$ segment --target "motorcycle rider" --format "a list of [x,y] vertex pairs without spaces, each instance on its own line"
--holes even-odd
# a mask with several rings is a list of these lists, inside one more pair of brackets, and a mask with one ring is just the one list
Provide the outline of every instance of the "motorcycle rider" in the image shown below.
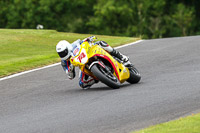
[[[95,36],[91,36],[81,41],[80,39],[78,40],[74,43],[70,44],[68,41],[64,40],[61,41],[57,44],[56,49],[57,52],[61,59],[61,66],[62,66],[64,71],[68,74],[68,78],[71,79],[75,78],[75,68],[71,63],[69,59],[70,59],[74,52],[77,46],[77,43],[80,44],[83,42],[88,41],[89,44],[92,44],[96,37]],[[98,45],[105,50],[111,54],[111,55],[116,57],[122,61],[125,66],[131,65],[131,64],[128,57],[122,54],[118,51],[117,51],[106,43],[105,41],[98,41],[93,45]],[[79,84],[83,89],[87,89],[91,87],[93,84],[98,82],[90,76],[81,71],[80,70],[79,77]]]

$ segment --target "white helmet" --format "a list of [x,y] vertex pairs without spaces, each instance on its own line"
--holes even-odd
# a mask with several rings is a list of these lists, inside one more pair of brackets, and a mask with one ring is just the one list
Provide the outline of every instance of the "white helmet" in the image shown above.
[[56,50],[62,60],[66,60],[70,57],[72,49],[72,45],[67,41],[65,40],[63,40],[59,42],[56,47]]

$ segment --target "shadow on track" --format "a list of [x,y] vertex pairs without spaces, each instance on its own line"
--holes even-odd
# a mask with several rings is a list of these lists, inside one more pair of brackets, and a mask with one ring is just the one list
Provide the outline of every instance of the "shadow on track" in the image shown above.
[[105,84],[98,85],[97,83],[97,86],[95,85],[90,88],[85,90],[79,87],[77,88],[78,87],[68,89],[62,88],[61,90],[57,90],[56,93],[64,95],[69,94],[73,95],[74,94],[82,94],[92,92],[97,92],[112,91],[116,91],[124,89],[134,89],[134,87],[136,87],[142,83],[133,84],[125,83],[121,85],[119,89],[113,89],[109,87],[104,85]]
[[[125,83],[121,85],[120,88],[116,89],[113,89],[107,86],[101,87],[93,87],[93,86],[89,89],[85,90],[81,89],[84,91],[101,91],[114,90],[119,90],[124,88],[134,86],[138,84],[134,84]],[[139,84],[141,83],[137,83]]]

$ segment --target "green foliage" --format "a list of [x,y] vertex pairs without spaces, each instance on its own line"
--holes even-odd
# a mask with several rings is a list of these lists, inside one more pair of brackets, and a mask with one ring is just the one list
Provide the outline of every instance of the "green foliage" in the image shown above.
[[192,113],[192,116],[189,116],[184,118],[180,118],[177,120],[172,121],[160,124],[153,126],[151,126],[145,129],[139,131],[133,132],[131,133],[199,133],[200,129],[200,114],[193,115]]
[[94,6],[95,14],[93,17],[91,17],[89,22],[87,23],[92,29],[95,33],[105,34],[109,34],[109,35],[113,34],[118,35],[123,35],[123,33],[125,33],[129,23],[132,23],[134,18],[133,13],[133,6],[134,6],[131,1],[125,0],[111,1],[103,0],[99,0],[97,5]]
[[194,20],[194,10],[192,9],[186,8],[185,5],[181,4],[178,4],[177,10],[175,12],[172,16],[174,23],[179,27],[182,32],[182,35],[185,36],[189,34],[189,31],[187,30],[190,30],[192,25],[192,21]]
[[78,1],[66,0],[0,0],[0,28],[20,28],[35,29],[38,23],[44,25],[44,29],[54,29],[60,31],[74,32],[83,33],[104,34],[109,35],[132,36],[141,36],[144,38],[157,38],[177,36],[183,36],[200,34],[200,1],[194,0],[189,1],[187,0],[176,0],[172,1],[166,0],[158,0],[154,1],[150,0],[82,0]]

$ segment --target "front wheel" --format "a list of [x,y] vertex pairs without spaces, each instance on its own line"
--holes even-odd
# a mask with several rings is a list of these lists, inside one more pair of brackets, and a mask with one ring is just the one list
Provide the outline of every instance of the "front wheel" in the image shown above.
[[108,86],[114,89],[116,89],[120,87],[120,83],[118,79],[116,79],[118,78],[114,76],[113,73],[109,72],[106,70],[101,66],[97,64],[94,64],[91,68],[92,73],[102,82]]
[[127,79],[127,83],[128,82],[132,84],[138,83],[140,81],[141,77],[141,76],[138,70],[133,66],[133,67],[129,69],[130,75],[129,79]]

